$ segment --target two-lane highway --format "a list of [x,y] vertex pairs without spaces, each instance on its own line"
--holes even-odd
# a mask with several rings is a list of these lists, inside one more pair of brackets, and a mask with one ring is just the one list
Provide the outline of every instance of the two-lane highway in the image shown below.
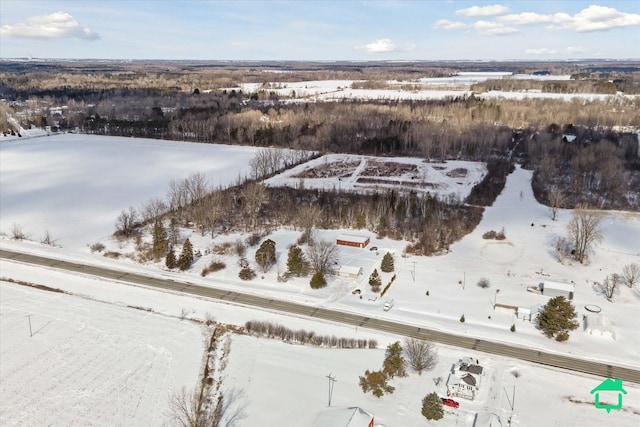
[[409,336],[449,345],[522,360],[544,365],[610,378],[616,378],[640,384],[640,370],[563,355],[544,352],[533,349],[448,333],[387,320],[372,318],[363,315],[348,313],[291,302],[193,284],[191,283],[147,276],[142,274],[54,259],[0,249],[0,257],[24,263],[74,272],[166,290],[216,299],[229,303],[239,304],[346,324],[363,328],[405,336]]

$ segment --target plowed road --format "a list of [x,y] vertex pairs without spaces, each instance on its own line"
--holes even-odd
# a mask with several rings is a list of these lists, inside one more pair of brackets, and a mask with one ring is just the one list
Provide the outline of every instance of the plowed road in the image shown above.
[[135,284],[200,296],[261,308],[326,320],[399,335],[419,338],[458,347],[475,350],[544,365],[595,375],[601,377],[616,378],[640,384],[640,370],[581,359],[564,355],[555,354],[464,336],[456,335],[365,316],[310,306],[231,291],[222,290],[168,279],[155,278],[136,273],[132,273],[101,267],[86,265],[0,249],[0,257],[16,261],[127,282]]

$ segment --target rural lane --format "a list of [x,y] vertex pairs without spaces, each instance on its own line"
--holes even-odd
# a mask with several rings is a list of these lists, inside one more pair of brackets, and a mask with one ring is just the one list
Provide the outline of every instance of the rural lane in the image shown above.
[[368,329],[427,340],[444,344],[522,360],[548,366],[609,378],[616,378],[640,384],[640,370],[558,354],[470,337],[457,335],[387,320],[322,308],[232,291],[224,290],[168,279],[156,278],[137,273],[126,272],[103,267],[87,265],[0,249],[0,258],[31,264],[127,282],[134,284],[211,298],[228,302],[326,320]]

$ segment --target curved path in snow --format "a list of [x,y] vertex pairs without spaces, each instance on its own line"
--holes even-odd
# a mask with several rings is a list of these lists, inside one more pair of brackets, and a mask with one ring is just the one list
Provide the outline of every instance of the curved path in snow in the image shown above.
[[149,277],[141,274],[59,260],[0,249],[0,258],[90,275],[166,290],[210,298],[228,302],[331,321],[394,334],[419,338],[449,345],[522,360],[548,366],[609,378],[616,378],[640,384],[640,370],[572,357],[565,355],[555,354],[491,341],[452,334],[381,319],[372,318],[357,314],[348,313],[231,291],[217,289],[174,280]]

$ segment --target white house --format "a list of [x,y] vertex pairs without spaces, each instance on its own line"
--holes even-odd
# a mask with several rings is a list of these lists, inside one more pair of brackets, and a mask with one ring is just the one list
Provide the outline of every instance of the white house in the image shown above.
[[552,297],[563,296],[571,301],[574,295],[575,289],[575,285],[570,283],[559,282],[551,281],[546,281],[539,284],[542,295]]
[[447,381],[447,395],[460,397],[472,400],[475,398],[481,384],[483,369],[479,364],[477,359],[467,357],[460,360],[454,365]]

